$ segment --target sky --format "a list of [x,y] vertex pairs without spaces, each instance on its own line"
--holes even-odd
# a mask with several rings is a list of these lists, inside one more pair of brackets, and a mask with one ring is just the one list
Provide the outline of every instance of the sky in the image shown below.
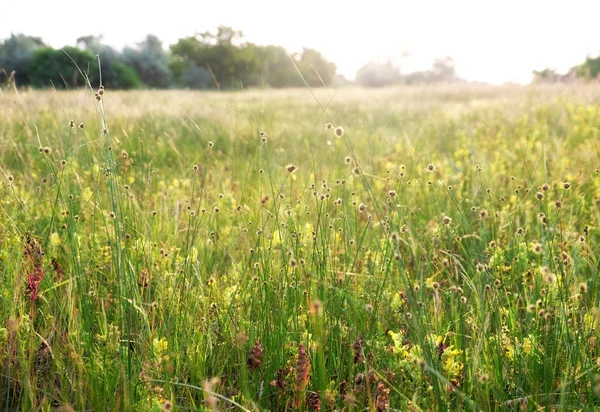
[[247,41],[259,44],[277,44],[295,53],[305,47],[315,48],[338,66],[338,72],[352,79],[359,68],[368,61],[393,56],[405,72],[429,68],[435,57],[450,56],[454,59],[458,75],[468,80],[500,84],[507,82],[528,83],[532,70],[550,68],[565,72],[571,67],[582,62],[587,55],[597,56],[600,51],[597,23],[600,12],[600,0],[410,0],[294,0],[153,0],[106,0],[92,1],[70,0],[0,0],[0,40],[17,33],[38,36],[53,47],[73,45],[78,37],[91,34],[103,36],[105,43],[118,48],[141,41],[148,34],[155,34],[163,41],[165,47],[183,37],[225,25],[243,32]]

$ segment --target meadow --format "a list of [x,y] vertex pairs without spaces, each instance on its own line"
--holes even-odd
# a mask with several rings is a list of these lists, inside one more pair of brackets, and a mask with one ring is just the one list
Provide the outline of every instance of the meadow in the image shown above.
[[585,411],[600,409],[600,245],[600,85],[496,87],[458,85],[380,89],[256,90],[233,92],[72,90],[68,91],[0,91],[0,411],[326,410],[478,411],[507,410]]

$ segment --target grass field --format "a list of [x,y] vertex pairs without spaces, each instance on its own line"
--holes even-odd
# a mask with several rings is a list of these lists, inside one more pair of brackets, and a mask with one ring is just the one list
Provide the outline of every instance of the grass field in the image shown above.
[[301,90],[206,93],[183,91],[106,92],[99,102],[92,91],[0,91],[0,410],[44,411],[209,410],[509,410],[586,411],[600,408],[600,206],[600,86],[481,87],[449,86],[384,89]]

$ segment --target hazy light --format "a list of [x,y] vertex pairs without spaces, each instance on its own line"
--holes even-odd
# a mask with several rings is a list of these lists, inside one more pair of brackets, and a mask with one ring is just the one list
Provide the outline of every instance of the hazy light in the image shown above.
[[0,7],[0,38],[7,38],[11,32],[39,36],[55,48],[74,43],[77,37],[90,34],[104,34],[104,42],[118,48],[138,42],[148,33],[156,34],[167,46],[180,38],[224,24],[243,31],[247,40],[260,44],[279,44],[292,51],[299,51],[303,46],[317,49],[337,64],[340,72],[352,79],[357,69],[371,59],[392,56],[404,66],[404,71],[427,68],[435,57],[448,55],[454,58],[459,75],[470,80],[498,83],[510,81],[529,82],[531,70],[549,67],[564,71],[600,50],[597,35],[597,18],[600,14],[600,1],[588,0],[557,1],[511,0],[500,2],[468,0],[391,1],[373,0],[358,2],[331,0],[305,0],[301,2],[278,0],[199,1],[171,0],[158,3],[136,0],[105,0],[98,2],[29,0],[25,1],[3,1]]

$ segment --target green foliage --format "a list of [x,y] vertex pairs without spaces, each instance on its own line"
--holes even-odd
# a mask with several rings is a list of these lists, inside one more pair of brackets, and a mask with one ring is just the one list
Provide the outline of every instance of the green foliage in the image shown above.
[[61,50],[57,50],[47,47],[36,50],[28,68],[29,82],[36,87],[48,87],[52,85],[57,88],[74,87],[86,86],[87,77],[93,83],[97,83],[99,76],[98,68],[94,56],[91,52],[68,46]]
[[111,47],[102,44],[102,36],[82,36],[77,41],[78,46],[100,57],[101,72],[103,85],[111,89],[135,89],[141,87],[142,82],[137,72],[131,67],[126,65],[123,61],[123,56],[118,51]]
[[11,34],[11,37],[3,41],[0,45],[0,70],[4,70],[9,75],[14,71],[14,78],[17,86],[21,86],[28,83],[29,76],[28,72],[29,66],[34,57],[34,52],[39,49],[45,46],[41,38],[28,36],[21,34]]
[[104,77],[105,73],[103,71],[103,84],[112,89],[123,89],[121,90],[136,89],[142,87],[142,81],[135,69],[119,61],[111,61],[110,66],[112,76],[106,78]]
[[167,88],[171,85],[172,79],[172,74],[169,65],[167,53],[163,50],[161,41],[155,35],[148,35],[145,40],[137,45],[137,48],[125,48],[123,55],[123,59],[127,64],[135,69],[143,83],[147,86],[153,88]]
[[578,66],[572,69],[581,77],[587,79],[595,79],[599,78],[600,74],[600,56],[593,58],[588,56],[585,61],[585,62]]
[[335,77],[336,67],[334,63],[329,62],[316,50],[308,48],[304,48],[296,63],[298,70],[302,73],[305,80],[310,87],[320,87],[330,85]]
[[[260,85],[274,87],[304,86],[300,72],[311,87],[319,87],[330,85],[334,78],[336,69],[334,64],[326,61],[320,53],[311,49],[305,49],[301,54],[290,57],[283,48],[275,46],[258,46],[251,43],[242,42],[242,33],[221,25],[215,33],[207,32],[180,40],[176,44],[171,46],[171,51],[174,57],[171,67],[177,78],[181,79],[184,73],[191,68],[202,68],[211,73],[213,78],[212,87],[228,89]],[[290,58],[294,60],[293,64]]]
[[214,75],[215,87],[222,88],[239,88],[241,81],[244,85],[252,78],[256,71],[258,65],[253,46],[246,44],[236,45],[233,41],[239,41],[242,34],[227,27],[221,26],[216,33],[205,32],[195,37],[190,37],[179,40],[176,44],[171,46],[171,52],[185,63],[186,68],[194,67],[206,69]]
[[[305,83],[312,87],[330,86],[335,80],[336,67],[314,49],[304,49],[302,53],[291,55],[280,46],[260,46],[243,41],[243,33],[222,25],[214,32],[203,32],[194,37],[184,38],[170,46],[170,52],[165,51],[160,40],[155,35],[149,35],[134,47],[126,47],[122,53],[102,43],[102,36],[85,35],[77,39],[78,48],[64,47],[72,53],[77,63],[82,63],[84,70],[90,70],[94,87],[99,86],[100,78],[99,63],[92,58],[98,54],[100,60],[103,86],[112,89],[130,89],[145,86],[151,88],[162,88],[179,87],[195,89],[217,88],[224,89],[236,89],[255,86],[268,87],[303,87]],[[40,39],[21,35],[13,35],[0,46],[0,68],[5,70],[7,78],[15,78],[17,86],[30,85],[47,88],[51,82],[58,87],[83,85],[82,77],[77,75],[77,67],[58,51],[45,46]],[[14,69],[15,75],[10,77]]]
[[548,68],[538,71],[537,70],[532,72],[535,82],[571,82],[576,80],[589,81],[600,79],[600,56],[594,57],[587,56],[584,62],[571,68],[566,74],[559,74],[556,70]]

